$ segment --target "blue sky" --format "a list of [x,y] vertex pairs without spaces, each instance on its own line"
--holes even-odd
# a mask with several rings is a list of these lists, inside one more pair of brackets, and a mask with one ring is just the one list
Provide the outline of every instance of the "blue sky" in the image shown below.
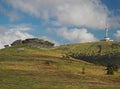
[[92,42],[102,40],[105,36],[105,24],[106,20],[108,21],[109,29],[109,37],[114,40],[120,41],[120,0],[0,0],[0,48],[1,48],[6,44],[10,44],[14,41],[18,39],[23,39],[36,37],[51,41],[55,43],[56,45],[60,45],[74,43]]

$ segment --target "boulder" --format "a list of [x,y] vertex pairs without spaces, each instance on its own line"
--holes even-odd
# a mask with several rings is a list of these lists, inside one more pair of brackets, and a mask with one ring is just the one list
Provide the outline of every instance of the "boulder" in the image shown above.
[[18,40],[14,41],[11,45],[12,46],[21,45],[22,43],[23,45],[22,40]]

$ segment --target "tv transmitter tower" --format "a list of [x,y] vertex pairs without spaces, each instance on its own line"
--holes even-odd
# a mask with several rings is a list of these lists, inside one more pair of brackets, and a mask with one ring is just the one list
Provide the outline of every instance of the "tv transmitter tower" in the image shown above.
[[108,21],[106,20],[105,33],[105,35],[104,40],[107,41],[111,41],[109,37],[108,36],[108,32],[109,30],[108,25]]

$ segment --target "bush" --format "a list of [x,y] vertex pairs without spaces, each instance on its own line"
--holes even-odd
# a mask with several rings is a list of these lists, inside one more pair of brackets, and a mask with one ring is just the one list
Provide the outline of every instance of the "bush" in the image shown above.
[[52,60],[45,60],[44,63],[45,65],[49,65],[49,66],[53,64],[54,64],[58,63]]
[[52,61],[48,60],[47,60],[43,63],[46,65],[51,65]]
[[116,72],[117,72],[119,68],[119,66],[118,65],[108,64],[107,67],[107,74],[109,75],[113,75],[115,71]]
[[119,66],[117,65],[113,65],[113,70],[117,72],[119,68]]
[[83,66],[82,70],[82,74],[85,74],[85,68]]
[[113,68],[111,67],[107,67],[107,75],[113,75],[114,73]]
[[10,46],[8,45],[4,45],[5,48],[8,48]]

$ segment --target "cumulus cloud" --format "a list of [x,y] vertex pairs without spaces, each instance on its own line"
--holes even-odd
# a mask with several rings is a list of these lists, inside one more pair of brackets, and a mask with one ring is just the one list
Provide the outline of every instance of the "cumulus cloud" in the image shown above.
[[[29,38],[34,38],[36,37],[32,35],[27,32],[27,31],[32,30],[34,26],[32,26],[28,24],[21,24],[19,25],[11,25],[7,27],[3,26],[0,26],[0,49],[5,47],[3,46],[5,45],[9,45],[16,40],[20,39],[23,40]],[[40,39],[48,40],[49,41],[55,43],[56,46],[60,45],[58,44],[60,43],[54,40],[49,37],[45,36],[41,36]]]
[[77,3],[73,4],[71,3],[70,5],[66,5],[63,7],[59,7],[58,10],[57,14],[58,18],[58,21],[63,24],[78,26],[79,26],[94,28],[100,29],[104,28],[104,23],[108,13],[107,10],[105,10],[106,7],[99,2],[94,0],[90,1],[92,0],[84,0],[84,1],[82,0],[81,2],[81,0]]
[[29,24],[22,24],[18,25],[12,25],[8,26],[10,27],[10,29],[22,31],[28,31],[33,29],[33,26]]
[[120,40],[120,30],[118,30],[114,35],[117,40]]
[[[6,0],[6,2],[13,6],[13,8],[20,10],[25,13],[27,13],[36,17],[38,17],[50,22],[50,23],[54,22],[55,24],[53,25],[59,24],[69,26],[69,25],[78,26],[83,26],[93,28],[97,28],[99,29],[104,28],[105,20],[109,12],[107,8],[104,4],[102,4],[100,0],[18,0],[20,1],[12,0]],[[52,21],[51,19],[52,17]]]
[[77,29],[77,28],[69,30],[66,28],[62,28],[58,30],[57,29],[57,34],[59,34],[59,35],[67,40],[70,40],[68,41],[76,43],[81,42],[79,43],[87,42],[91,42],[99,40],[93,35],[93,34],[88,32],[87,29],[82,28],[84,29]]
[[4,26],[0,26],[0,33],[5,33],[7,30],[8,29]]
[[[35,17],[38,19],[42,19],[43,23],[45,22],[48,24],[45,26],[55,27],[56,29],[56,26],[60,27],[64,27],[66,28],[61,28],[57,30],[58,35],[59,35],[68,40],[72,42],[85,42],[96,41],[98,40],[93,34],[89,32],[89,28],[92,29],[104,29],[105,27],[105,21],[107,18],[110,26],[110,27],[115,28],[119,28],[120,26],[120,16],[114,16],[113,13],[111,17],[108,17],[111,15],[111,11],[103,4],[101,0],[18,0],[5,0],[5,2],[11,6],[12,6],[12,10],[22,13],[21,12]],[[25,35],[26,34],[31,35],[29,34],[24,31],[30,30],[31,27],[27,26],[27,28],[23,26],[22,27],[24,28],[22,28],[18,26],[13,28],[20,29],[18,30],[17,31]],[[20,14],[14,13],[16,12],[11,12],[11,14],[9,16],[11,19],[11,21],[15,19],[19,19],[18,16]],[[67,29],[70,27],[74,27],[73,29]],[[0,11],[4,12],[3,8],[2,10],[1,8]],[[118,31],[115,36],[117,36],[117,33],[119,33]],[[81,28],[79,29],[75,27],[77,27]],[[12,29],[9,31],[12,31],[13,27]],[[16,18],[11,18],[13,17],[15,17]]]
[[54,40],[49,37],[45,36],[44,36],[40,37],[40,38],[54,43],[56,45],[54,46],[59,46],[60,45],[59,42],[58,42]]
[[30,27],[20,27],[22,28],[10,27],[11,28],[8,27],[0,26],[0,48],[1,48],[5,47],[3,46],[7,44],[9,45],[10,44],[14,41],[20,39],[32,38],[35,37],[31,35],[20,29],[27,29]]
[[112,28],[118,28],[116,29],[120,28],[120,16],[114,16],[116,17],[112,16],[109,20],[109,27]]

